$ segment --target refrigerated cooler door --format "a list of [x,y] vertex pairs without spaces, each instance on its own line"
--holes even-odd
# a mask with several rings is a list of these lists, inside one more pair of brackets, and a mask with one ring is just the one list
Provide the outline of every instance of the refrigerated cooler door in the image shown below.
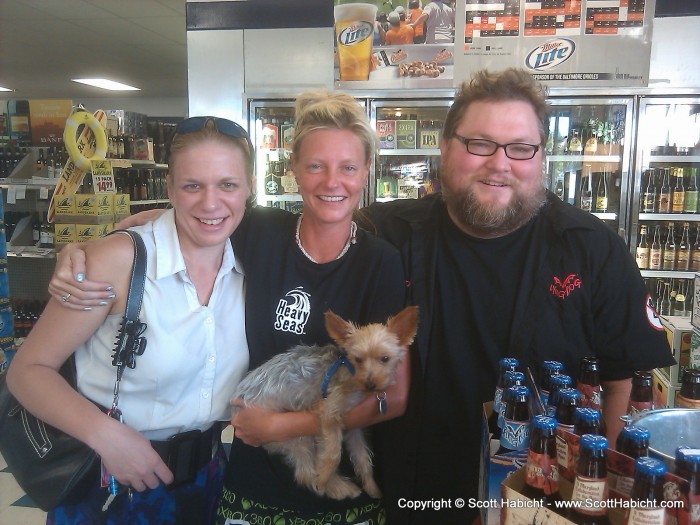
[[628,206],[628,175],[631,155],[625,145],[630,143],[634,98],[561,98],[553,97],[548,100],[552,107],[549,125],[549,137],[545,148],[546,158],[546,185],[563,200],[597,216],[627,240],[626,221]]
[[[631,245],[658,312],[663,315],[690,315],[693,297],[693,277],[700,269],[700,207],[698,203],[698,169],[700,165],[700,97],[664,97],[644,96],[640,101],[637,149],[635,160],[634,196],[632,200]],[[646,240],[642,240],[642,228],[646,233]]]
[[294,212],[301,212],[302,203],[291,167],[290,161],[292,140],[294,132],[294,101],[290,99],[255,99],[248,102],[249,120],[249,128],[256,153],[255,172],[255,195],[257,205],[282,208]]
[[439,190],[437,176],[440,160],[440,143],[442,136],[442,129],[451,100],[445,99],[400,100],[396,99],[375,99],[370,102],[370,117],[379,137],[379,150],[374,160],[373,173],[369,181],[367,203],[388,201],[398,199],[414,199]]

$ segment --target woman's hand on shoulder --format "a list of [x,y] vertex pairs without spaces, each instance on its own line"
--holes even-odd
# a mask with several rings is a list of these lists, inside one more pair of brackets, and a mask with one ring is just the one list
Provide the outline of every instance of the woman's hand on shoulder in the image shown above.
[[129,252],[127,248],[131,246],[129,239],[120,239],[123,235],[113,235],[85,243],[67,244],[57,255],[56,266],[48,287],[50,294],[64,307],[75,310],[90,310],[95,307],[111,307],[116,297],[113,268],[119,270],[123,262],[130,269],[134,251]]

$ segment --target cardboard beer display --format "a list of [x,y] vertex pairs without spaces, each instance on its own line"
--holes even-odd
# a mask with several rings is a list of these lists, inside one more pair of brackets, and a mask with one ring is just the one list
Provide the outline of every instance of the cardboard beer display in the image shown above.
[[[103,110],[97,110],[93,113],[87,112],[83,109],[78,109],[67,119],[64,131],[64,143],[69,155],[60,179],[55,189],[49,205],[48,216],[48,221],[52,222],[56,212],[56,206],[55,201],[58,196],[75,194],[76,190],[81,184],[85,174],[90,168],[90,162],[94,160],[104,160],[107,152],[107,139],[104,126],[108,118]],[[84,125],[80,135],[76,137],[80,125]]]

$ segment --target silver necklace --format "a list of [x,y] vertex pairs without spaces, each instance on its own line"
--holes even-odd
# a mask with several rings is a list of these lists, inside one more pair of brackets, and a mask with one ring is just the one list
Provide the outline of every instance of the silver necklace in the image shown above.
[[[355,222],[351,221],[349,237],[345,245],[335,260],[338,260],[346,254],[351,244],[356,244],[356,238],[357,226]],[[297,245],[306,258],[316,264],[320,264],[303,248],[300,238],[300,230],[303,214],[300,214],[296,226],[295,240]]]

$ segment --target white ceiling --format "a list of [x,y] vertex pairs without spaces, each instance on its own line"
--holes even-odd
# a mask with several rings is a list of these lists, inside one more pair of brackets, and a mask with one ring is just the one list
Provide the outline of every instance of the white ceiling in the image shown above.
[[[187,97],[187,66],[185,0],[0,0],[0,86],[15,89],[13,93],[2,93],[3,98],[54,98],[77,99],[93,97]],[[112,92],[72,82],[70,78],[89,78],[103,77],[141,88],[134,92]]]

